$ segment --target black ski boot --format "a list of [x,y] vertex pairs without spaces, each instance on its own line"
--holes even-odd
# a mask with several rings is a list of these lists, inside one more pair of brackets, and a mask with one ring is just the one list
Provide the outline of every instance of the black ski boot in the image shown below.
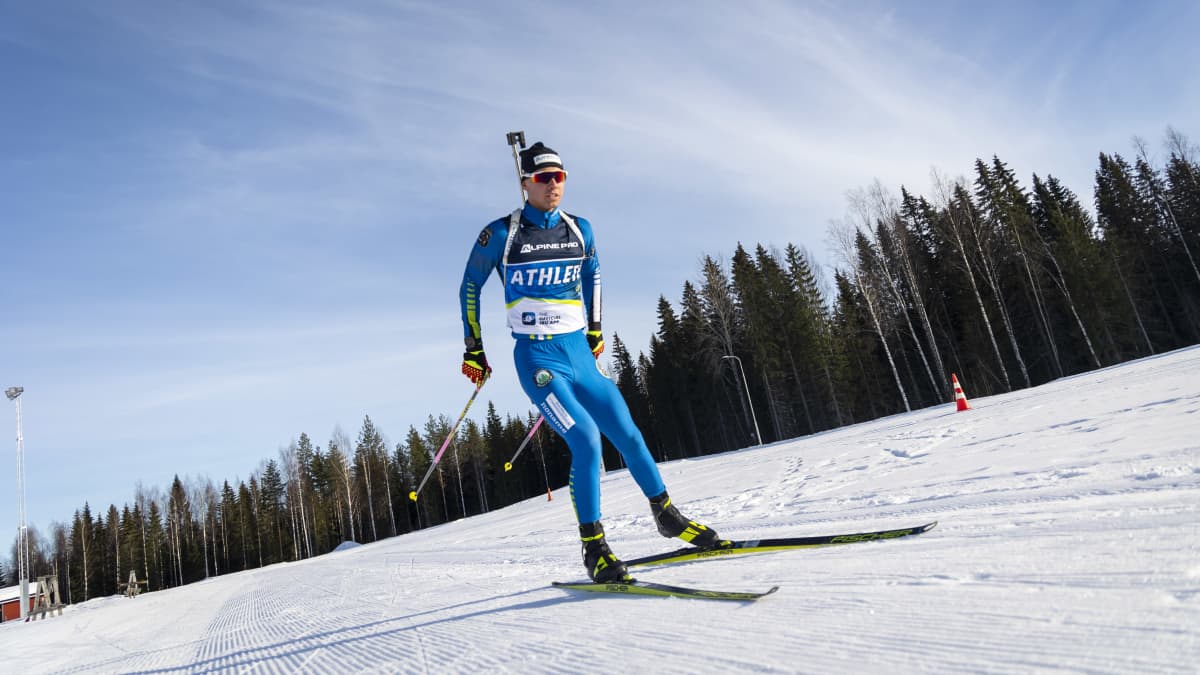
[[722,542],[715,531],[682,515],[672,503],[667,493],[665,492],[660,495],[650,499],[651,510],[659,532],[665,537],[677,537],[695,546],[702,548],[712,548],[720,546]]
[[579,527],[582,544],[582,553],[589,578],[596,583],[619,583],[631,581],[626,565],[613,554],[606,541],[602,524],[597,521],[592,523],[582,524]]

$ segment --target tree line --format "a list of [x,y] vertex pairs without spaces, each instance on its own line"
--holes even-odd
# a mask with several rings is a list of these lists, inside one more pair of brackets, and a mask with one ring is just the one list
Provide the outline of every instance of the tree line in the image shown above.
[[[1132,160],[1100,153],[1094,188],[1094,217],[1073,192],[1050,174],[1023,185],[999,157],[976,161],[972,179],[935,176],[933,195],[891,194],[879,183],[850,193],[847,215],[831,224],[828,237],[837,260],[829,283],[803,247],[736,246],[728,260],[705,255],[697,279],[685,281],[677,303],[658,298],[658,329],[636,358],[617,334],[612,336],[612,375],[657,460],[695,457],[793,437],[953,400],[948,373],[955,372],[975,396],[1000,393],[1200,342],[1200,168],[1196,149],[1180,133],[1167,130],[1165,165],[1153,166],[1141,141]],[[366,543],[495,509],[566,486],[570,459],[563,440],[542,426],[510,473],[503,467],[536,422],[535,417],[501,417],[490,402],[483,423],[465,419],[416,503],[409,499],[453,425],[445,415],[429,416],[421,428],[410,426],[403,441],[390,446],[368,415],[354,440],[337,428],[322,447],[304,433],[241,481],[175,477],[167,491],[137,485],[132,502],[95,513],[86,502],[67,523],[53,523],[47,536],[30,527],[31,576],[56,573],[69,603],[115,594],[132,571],[153,590],[328,552],[347,541]],[[605,466],[620,467],[620,456],[605,442]],[[1,570],[13,585],[16,565],[9,562]]]
[[917,195],[902,187],[893,195],[878,183],[849,193],[847,215],[831,223],[828,237],[837,262],[827,291],[808,252],[793,244],[782,250],[738,244],[728,262],[705,255],[696,280],[685,281],[677,303],[659,297],[657,330],[646,352],[634,356],[614,337],[615,378],[659,459],[674,459],[743,447],[750,443],[775,441],[953,400],[949,374],[956,373],[975,395],[997,394],[1200,342],[1200,168],[1195,147],[1176,131],[1167,129],[1165,166],[1152,166],[1144,143],[1135,139],[1136,158],[1101,153],[1095,177],[1093,218],[1078,197],[1053,175],[1035,175],[1027,187],[999,157],[975,161],[972,179],[933,175],[933,195]]
[[[404,441],[391,447],[368,415],[354,440],[337,428],[324,447],[314,444],[306,432],[259,466],[246,480],[215,482],[208,477],[174,478],[167,492],[138,485],[131,503],[94,513],[87,502],[75,512],[69,524],[53,523],[46,538],[33,526],[29,530],[31,576],[58,574],[66,601],[75,602],[118,593],[133,571],[149,590],[166,589],[213,576],[326,554],[344,542],[367,543],[508,505],[565,484],[570,458],[563,441],[541,426],[510,473],[502,468],[533,426],[536,418],[500,417],[490,402],[483,424],[467,418],[416,502],[408,498],[428,469],[434,454],[450,433],[452,422],[445,416],[429,417],[421,430],[410,426]],[[4,565],[8,583],[15,584],[15,564]]]

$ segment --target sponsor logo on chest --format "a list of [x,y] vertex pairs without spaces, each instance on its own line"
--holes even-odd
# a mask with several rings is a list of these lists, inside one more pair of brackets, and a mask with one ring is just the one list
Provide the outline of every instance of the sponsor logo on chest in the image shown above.
[[523,243],[518,251],[522,254],[539,253],[545,251],[553,251],[579,249],[581,244],[576,241],[569,241],[567,242],[557,242],[539,243],[535,244],[531,243]]
[[551,327],[559,325],[562,320],[562,316],[558,314],[547,313],[523,312],[521,316],[522,325],[531,327],[534,326]]
[[573,283],[579,281],[582,264],[578,263],[564,265],[560,264],[532,269],[515,269],[510,273],[509,284],[526,287],[545,286],[550,286]]

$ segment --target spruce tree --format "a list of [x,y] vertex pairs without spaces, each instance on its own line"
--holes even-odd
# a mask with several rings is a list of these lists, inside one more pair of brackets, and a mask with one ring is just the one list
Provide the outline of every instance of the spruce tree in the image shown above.
[[486,487],[491,494],[489,501],[496,507],[513,503],[531,494],[534,474],[525,462],[515,463],[511,471],[504,471],[503,466],[510,459],[516,448],[508,427],[497,412],[494,403],[489,400],[483,428],[481,431],[488,458],[488,466],[492,467],[492,478]]
[[382,469],[379,465],[379,456],[386,450],[382,437],[374,425],[369,416],[365,416],[357,439],[354,458],[355,470],[359,483],[356,487],[362,490],[362,502],[366,508],[366,513],[372,541],[378,540],[376,505],[377,498],[381,491],[376,484],[380,479]]
[[844,401],[848,423],[874,418],[894,411],[891,407],[881,408],[882,397],[876,394],[888,388],[887,378],[882,359],[878,357],[879,342],[869,324],[863,300],[854,283],[838,270],[833,276],[836,292],[832,316],[833,340],[843,346],[848,357],[848,377],[843,383],[838,398]]
[[1010,312],[1018,340],[1024,351],[1046,355],[1045,366],[1033,377],[1040,383],[1064,374],[1057,337],[1050,317],[1046,289],[1048,282],[1044,276],[1041,262],[1044,251],[1038,243],[1032,208],[1028,196],[1018,182],[1013,172],[998,157],[993,156],[991,166],[986,165],[980,160],[976,161],[976,195],[986,222],[995,235],[996,286],[1005,299],[1003,306]]
[[295,488],[299,504],[302,521],[301,531],[303,540],[302,557],[310,557],[317,554],[314,550],[314,544],[316,540],[316,520],[317,516],[316,495],[313,487],[315,450],[310,438],[306,433],[302,432],[296,445],[295,457],[296,465],[295,478],[297,482]]
[[1162,324],[1150,267],[1152,256],[1147,242],[1151,237],[1147,221],[1150,210],[1141,200],[1133,180],[1131,168],[1120,156],[1100,153],[1100,167],[1096,173],[1096,205],[1099,229],[1103,238],[1103,248],[1113,264],[1125,303],[1125,321],[1116,326],[1120,360],[1156,353],[1159,349],[1154,337],[1162,338]]
[[147,539],[147,546],[150,568],[150,572],[147,577],[148,590],[156,590],[168,587],[165,563],[165,535],[161,510],[157,500],[150,500],[148,509],[146,535]]
[[170,553],[170,584],[175,587],[186,583],[185,568],[185,561],[190,555],[190,539],[188,531],[191,522],[189,500],[180,478],[176,474],[169,492],[167,514],[167,543]]
[[814,402],[805,406],[806,419],[811,420],[810,426],[812,431],[843,425],[847,421],[843,415],[838,383],[844,380],[847,366],[843,350],[838,348],[833,339],[828,309],[808,255],[795,245],[789,244],[785,252],[788,280],[792,287],[795,300],[787,330],[794,341],[794,352],[801,379],[798,385],[802,392],[803,400]]
[[1149,243],[1152,257],[1151,278],[1163,306],[1164,340],[1170,349],[1194,343],[1200,337],[1200,314],[1197,310],[1197,291],[1200,287],[1200,269],[1186,244],[1186,240],[1166,196],[1166,184],[1158,172],[1145,160],[1144,155],[1136,161],[1134,179],[1141,201],[1146,204],[1148,225],[1152,234]]
[[107,578],[105,586],[106,594],[115,594],[119,588],[121,583],[125,581],[121,576],[123,568],[122,561],[122,532],[120,514],[114,503],[109,508],[105,531],[105,543],[107,566]]
[[220,532],[222,556],[221,560],[223,569],[227,571],[237,569],[243,569],[242,549],[239,536],[238,521],[237,496],[227,479],[222,485],[220,509],[221,515],[221,528]]
[[666,459],[661,454],[661,448],[655,437],[650,412],[650,406],[640,376],[631,356],[621,338],[614,332],[612,337],[613,371],[612,376],[630,412],[635,425],[640,429],[649,448],[660,450],[659,459]]
[[328,449],[326,459],[337,506],[337,517],[340,525],[339,530],[343,540],[358,542],[362,530],[358,526],[358,508],[360,504],[356,484],[353,460],[348,455],[350,443],[343,431],[337,426],[327,446]]
[[650,366],[645,379],[652,420],[653,437],[662,445],[662,455],[668,458],[681,458],[688,455],[689,442],[699,446],[694,423],[689,417],[690,411],[689,392],[686,388],[686,372],[680,362],[689,346],[685,340],[684,331],[672,306],[664,297],[660,295],[657,310],[659,328],[657,334],[650,340]]
[[[413,477],[410,492],[415,491],[431,465],[432,451],[425,438],[414,426],[410,426],[405,445],[410,459],[409,463]],[[417,501],[412,504],[418,528],[426,527],[434,523],[428,508],[426,504],[428,500],[428,494],[420,494]]]
[[1101,256],[1092,221],[1075,196],[1052,175],[1043,182],[1035,173],[1034,178],[1033,208],[1038,240],[1043,248],[1041,258],[1045,272],[1056,292],[1048,294],[1052,318],[1057,320],[1055,334],[1063,337],[1064,370],[1071,374],[1102,365],[1101,353],[1107,352],[1109,362],[1116,357],[1108,327],[1108,309],[1115,299],[1109,289],[1115,288],[1109,263]]
[[784,376],[784,355],[787,350],[786,334],[780,329],[779,318],[783,310],[771,295],[764,272],[739,242],[731,260],[731,278],[740,328],[740,336],[746,356],[743,360],[748,375],[758,375],[751,380],[762,385],[754,388],[752,400],[765,401],[766,425],[759,425],[759,431],[767,426],[767,438],[778,439],[791,434],[794,425],[789,405],[786,413],[782,413],[776,396],[787,389],[787,381]]
[[[402,534],[414,530],[413,511],[408,495],[415,487],[410,456],[406,451],[403,443],[397,443],[393,451],[391,464],[395,475],[396,505],[398,516],[398,528]],[[410,426],[410,433],[415,432]]]
[[283,525],[285,485],[277,462],[273,458],[265,463],[259,481],[259,524],[265,564],[270,564],[286,560],[284,549],[290,547],[285,540],[286,536],[284,524]]

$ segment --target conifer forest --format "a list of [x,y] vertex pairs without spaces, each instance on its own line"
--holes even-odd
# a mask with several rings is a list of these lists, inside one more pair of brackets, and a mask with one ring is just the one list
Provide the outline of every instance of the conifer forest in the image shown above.
[[[931,194],[894,193],[878,183],[849,193],[846,216],[830,225],[826,241],[787,244],[783,249],[754,242],[731,242],[731,250],[704,256],[694,279],[683,281],[677,297],[658,298],[658,325],[646,352],[633,354],[619,335],[608,335],[611,372],[655,458],[661,461],[725,452],[954,401],[949,375],[954,372],[973,397],[1003,393],[1200,342],[1200,150],[1181,134],[1168,128],[1159,164],[1153,164],[1145,144],[1135,140],[1132,155],[1099,154],[1092,195],[1076,195],[1050,173],[1019,177],[998,156],[977,160],[965,178],[934,177]],[[566,485],[570,458],[564,442],[543,424],[509,473],[503,469],[537,418],[502,414],[489,402],[483,424],[466,418],[416,502],[409,499],[455,421],[444,414],[429,414],[391,448],[368,415],[353,437],[338,429],[326,440],[281,428],[280,438],[300,434],[274,457],[265,457],[245,480],[175,479],[166,488],[133,485],[129,502],[96,509],[86,503],[44,532],[30,528],[31,577],[56,573],[69,603],[117,593],[132,571],[153,591],[250,568],[321,555],[348,541],[366,543],[509,505]],[[823,272],[806,247],[826,246],[834,265]],[[605,466],[620,467],[620,456],[606,444]],[[7,584],[15,584],[14,564],[3,564]]]

